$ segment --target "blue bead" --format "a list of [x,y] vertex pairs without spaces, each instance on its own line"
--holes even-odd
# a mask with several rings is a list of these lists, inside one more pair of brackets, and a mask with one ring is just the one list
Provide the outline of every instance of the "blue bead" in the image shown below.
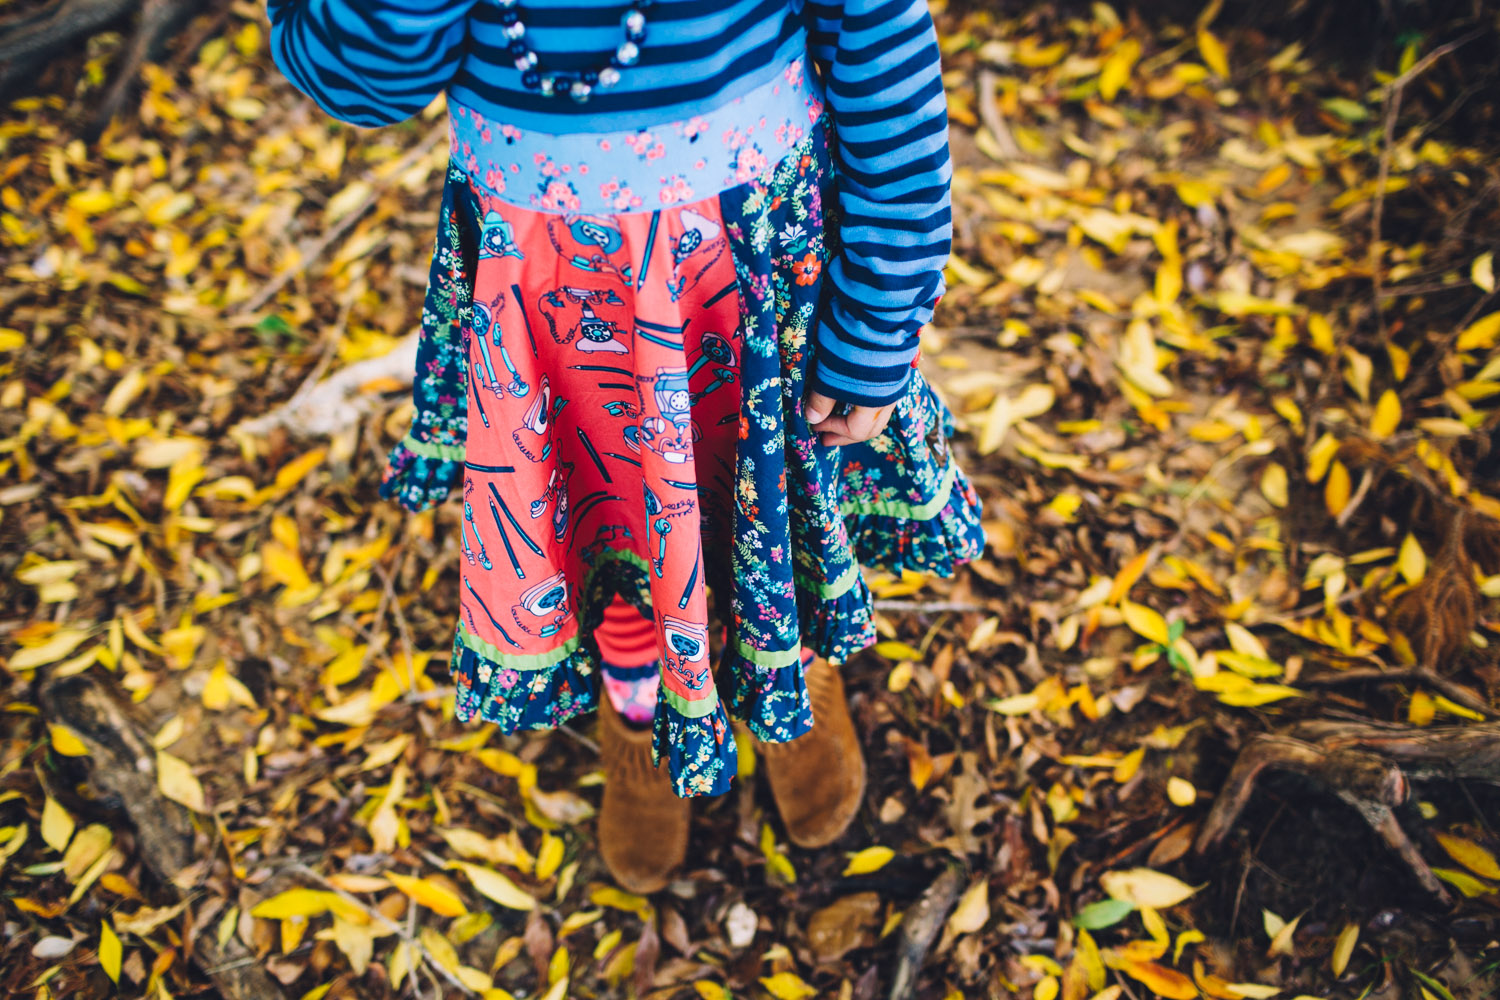
[[526,71],[522,74],[521,81],[526,88],[534,90],[539,89],[541,84],[541,75],[539,71],[535,69],[531,69]]
[[502,11],[500,20],[503,25],[509,25],[515,23],[519,20],[519,12],[514,9],[507,9]]
[[525,55],[528,50],[527,42],[521,40],[511,41],[508,47],[509,54],[514,58],[519,58]]
[[597,83],[599,79],[599,72],[590,70],[582,72],[581,77],[583,81],[591,86]]

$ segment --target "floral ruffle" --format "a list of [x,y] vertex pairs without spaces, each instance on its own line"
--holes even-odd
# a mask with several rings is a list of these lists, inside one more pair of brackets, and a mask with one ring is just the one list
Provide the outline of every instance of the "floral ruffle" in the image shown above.
[[729,681],[727,692],[728,711],[735,718],[743,722],[754,736],[766,742],[787,742],[811,730],[814,721],[800,658],[800,650],[786,654],[793,661],[782,666],[758,663],[734,649],[725,649],[722,671]]
[[981,506],[977,494],[966,476],[956,467],[940,509],[934,514],[923,517],[924,510],[890,508],[882,512],[860,513],[857,505],[849,505],[846,520],[851,541],[861,564],[899,574],[906,570],[943,577],[951,577],[959,565],[973,560],[983,553],[985,538],[980,524]]
[[418,441],[409,435],[391,450],[379,489],[381,498],[395,501],[408,511],[417,512],[441,504],[461,478],[463,472],[464,448],[461,442],[456,446],[433,445]]
[[598,689],[594,655],[574,644],[559,651],[562,656],[551,663],[534,663],[535,658],[507,656],[491,649],[460,625],[455,638],[452,672],[456,685],[455,719],[465,723],[476,717],[498,724],[502,733],[552,728],[597,708]]
[[675,794],[679,797],[716,796],[726,793],[738,771],[737,747],[724,706],[717,700],[710,714],[695,718],[684,715],[672,705],[667,689],[663,686],[653,722],[653,763],[659,765],[665,758]]
[[467,427],[466,335],[463,328],[472,310],[472,275],[478,239],[464,173],[450,166],[444,186],[438,235],[431,261],[422,312],[413,385],[414,416],[408,435],[391,450],[379,493],[415,513],[443,502],[462,477]]

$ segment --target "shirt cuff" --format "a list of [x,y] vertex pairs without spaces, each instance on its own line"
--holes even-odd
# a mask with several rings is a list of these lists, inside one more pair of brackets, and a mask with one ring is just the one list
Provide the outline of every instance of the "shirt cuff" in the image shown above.
[[839,402],[860,406],[883,407],[900,399],[920,358],[920,351],[890,378],[878,380],[856,378],[833,369],[823,357],[816,357],[807,372],[806,380],[811,390]]

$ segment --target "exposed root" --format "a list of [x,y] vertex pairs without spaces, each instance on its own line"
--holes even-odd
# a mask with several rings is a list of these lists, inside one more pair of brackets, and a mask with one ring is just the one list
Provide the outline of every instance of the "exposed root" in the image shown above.
[[1271,770],[1295,772],[1319,783],[1354,808],[1408,867],[1420,885],[1436,900],[1446,904],[1451,899],[1396,818],[1395,810],[1410,797],[1410,780],[1467,778],[1500,786],[1500,723],[1492,722],[1420,730],[1327,720],[1300,723],[1284,733],[1256,735],[1242,750],[1193,846],[1200,855],[1218,847],[1246,806],[1261,773]]

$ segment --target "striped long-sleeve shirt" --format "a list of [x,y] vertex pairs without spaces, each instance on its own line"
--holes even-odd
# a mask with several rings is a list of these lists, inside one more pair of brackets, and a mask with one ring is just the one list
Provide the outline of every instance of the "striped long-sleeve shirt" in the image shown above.
[[[648,9],[648,33],[638,64],[623,71],[619,85],[580,104],[564,97],[544,97],[522,86],[495,0],[268,0],[274,59],[288,78],[332,116],[367,128],[401,121],[417,113],[441,92],[493,119],[547,134],[645,128],[688,117],[758,87],[799,51],[808,51],[819,66],[837,139],[841,251],[828,270],[834,292],[820,319],[811,385],[836,400],[879,406],[900,397],[916,354],[918,333],[940,296],[951,239],[950,180],[946,111],[935,31],[925,0],[775,0],[657,0]],[[549,70],[576,71],[595,67],[621,41],[621,0],[530,0],[519,7],[529,41]]]

